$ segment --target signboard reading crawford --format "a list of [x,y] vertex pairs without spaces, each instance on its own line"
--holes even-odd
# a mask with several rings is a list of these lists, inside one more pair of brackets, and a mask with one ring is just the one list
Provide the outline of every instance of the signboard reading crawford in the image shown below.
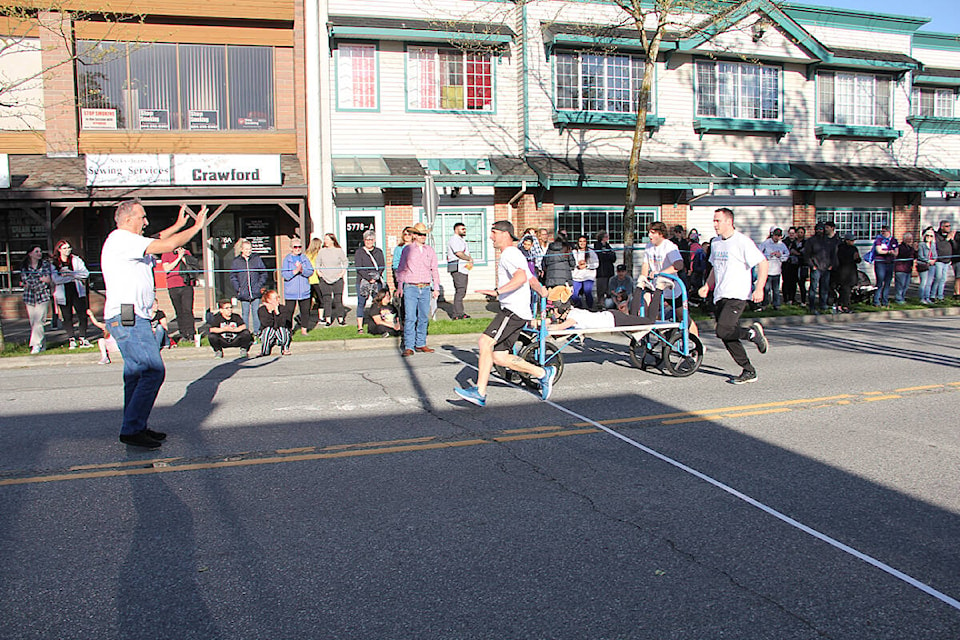
[[155,154],[86,154],[87,186],[99,187],[120,186],[161,186],[178,185],[201,186],[265,186],[282,184],[282,175],[279,155],[181,155]]
[[280,185],[282,181],[279,155],[174,155],[173,160],[174,183],[180,185]]

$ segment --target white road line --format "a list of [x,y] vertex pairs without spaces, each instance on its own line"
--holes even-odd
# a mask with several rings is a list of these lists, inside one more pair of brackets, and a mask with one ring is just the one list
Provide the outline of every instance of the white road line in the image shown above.
[[[547,399],[546,404],[583,422],[589,423],[598,429],[672,466],[698,478],[795,528],[840,550],[898,579],[955,609],[960,611],[960,601],[955,599],[884,563],[798,521],[775,509],[709,476],[640,443],[620,433],[574,411]],[[447,353],[445,355],[476,371],[477,367],[461,360]]]

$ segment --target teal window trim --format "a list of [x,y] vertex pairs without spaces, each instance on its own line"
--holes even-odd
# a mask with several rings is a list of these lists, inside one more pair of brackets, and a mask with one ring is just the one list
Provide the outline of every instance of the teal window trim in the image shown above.
[[818,124],[815,128],[815,136],[822,144],[826,139],[837,138],[883,140],[891,143],[902,136],[904,132],[888,127],[843,125],[831,124]]
[[927,75],[922,73],[913,76],[913,84],[916,85],[923,84],[924,86],[929,85],[938,85],[942,87],[950,87],[955,88],[960,87],[960,77],[951,77]]
[[[757,63],[747,63],[738,61],[700,57],[693,60],[693,112],[698,120],[731,120],[754,122],[782,122],[784,114],[784,65]],[[763,68],[777,69],[778,73],[777,79],[778,83],[777,89],[778,93],[778,117],[774,119],[768,118],[722,118],[714,116],[696,116],[699,104],[699,74],[698,67],[699,63],[714,63],[714,70],[719,63],[734,64],[740,66],[752,66]],[[719,113],[719,95],[716,107]],[[719,88],[719,78],[717,77],[717,85]],[[762,88],[761,90],[761,102],[762,100]],[[762,112],[762,101],[761,103],[761,114]]]
[[[379,65],[380,48],[379,43],[373,43],[358,41],[338,41],[334,50],[334,73],[336,74],[335,87],[335,110],[339,112],[380,113],[381,88],[380,84]],[[374,50],[375,98],[375,106],[368,108],[351,107],[349,108],[340,106],[339,92],[340,88],[339,73],[339,53],[341,45],[368,46],[372,46]]]
[[[559,110],[554,112],[553,121],[555,126],[562,131],[567,128],[626,129],[634,129],[636,125],[637,113],[623,113],[580,111],[571,111]],[[645,129],[653,133],[659,130],[665,122],[665,118],[657,117],[656,114],[648,113],[646,116]]]
[[698,134],[701,140],[705,134],[734,132],[752,134],[771,134],[776,136],[778,143],[788,133],[792,131],[794,125],[777,120],[762,120],[719,118],[696,118],[693,122],[694,131]]
[[[404,47],[404,58],[403,62],[404,74],[404,108],[406,113],[462,115],[497,115],[498,104],[497,99],[497,92],[498,86],[496,69],[499,65],[501,55],[494,52],[485,52],[490,58],[491,88],[491,97],[493,105],[491,110],[476,110],[460,109],[456,110],[439,108],[435,109],[411,108],[408,96],[410,87],[409,70],[410,66],[409,59],[409,51],[411,47],[420,47],[422,43],[407,42]],[[440,50],[456,51],[465,55],[472,52],[453,48],[447,41],[447,46],[441,46],[442,43],[428,43],[433,47],[437,48],[439,54]],[[464,78],[466,78],[466,61],[464,61]],[[467,98],[465,93],[463,102],[466,103]]]
[[507,45],[514,39],[510,35],[491,33],[476,33],[422,29],[378,28],[343,26],[332,26],[329,30],[329,37],[339,39],[344,38],[403,41],[413,40],[423,42],[439,43],[462,42],[469,42],[481,45],[488,44]]
[[[842,125],[831,122],[822,122],[820,118],[820,84],[822,75],[832,75],[834,85],[833,90],[834,110],[833,119],[836,119],[836,105],[838,101],[838,89],[836,81],[837,74],[842,74],[856,76],[872,77],[876,82],[882,79],[887,79],[891,80],[887,101],[888,105],[887,110],[891,123],[895,116],[894,109],[895,105],[894,96],[896,80],[888,74],[863,73],[851,70],[820,68],[815,71],[815,93],[817,97],[815,105],[815,120],[818,130],[822,127],[832,128],[839,127],[838,132],[844,128],[852,129],[863,128],[871,130],[886,129],[891,132],[895,131],[891,127],[884,125]],[[851,136],[846,137],[864,137],[862,136]],[[824,139],[820,139],[821,145]],[[893,137],[900,137],[900,134]]]
[[[605,215],[605,220],[599,229],[590,230],[586,233],[591,249],[596,239],[596,232],[600,230],[606,231],[615,237],[619,233],[621,238],[619,242],[611,242],[611,246],[616,249],[622,250],[626,247],[622,241],[622,223],[623,203],[607,205],[555,205],[554,224],[554,229],[566,228],[569,232],[569,237],[574,240],[583,232],[583,214],[596,214],[601,213]],[[661,217],[661,208],[657,206],[635,206],[635,213],[638,217],[647,214],[652,214],[652,221],[659,221]],[[561,225],[561,214],[572,216],[579,216],[581,221],[578,230],[568,229],[569,225]],[[636,228],[634,249],[638,248],[638,243],[645,243],[650,239],[645,235],[646,229]],[[611,224],[611,217],[619,219],[619,228]]]
[[[646,64],[653,64],[654,74],[649,102],[648,113],[656,113],[658,79],[658,71],[655,63],[648,63],[642,56],[631,52],[607,51],[600,53],[569,48],[556,53],[577,57],[577,69],[581,72],[578,78],[578,93],[582,105],[584,89],[582,79],[582,68],[583,62],[581,56],[585,53],[604,57],[613,56],[626,57],[630,58],[631,80],[633,80],[632,71],[634,63],[639,60],[645,73]],[[557,97],[559,75],[557,69],[557,61],[555,55],[550,67],[551,71],[551,85],[554,107],[560,103]],[[564,109],[556,108],[554,112],[589,113],[623,115],[636,114],[636,111],[626,112],[616,112],[580,109]],[[633,85],[631,81],[631,104],[633,100]]]
[[[487,220],[489,212],[487,208],[481,206],[469,207],[439,206],[434,224],[433,239],[439,244],[433,247],[438,256],[438,263],[441,269],[445,268],[447,264],[446,255],[447,244],[453,232],[453,222],[464,222],[467,228],[467,242],[476,266],[487,266],[490,262],[490,255],[488,237],[489,229]],[[473,221],[464,220],[464,215],[480,215],[480,224],[475,226]],[[420,221],[425,223],[424,218],[424,211],[422,206],[419,210]],[[443,228],[443,220],[450,222],[449,229]],[[480,247],[480,255],[473,252],[474,247]],[[438,223],[441,223],[437,233]]]
[[905,120],[917,131],[923,133],[954,134],[960,134],[960,118],[950,118],[919,116],[910,116]]

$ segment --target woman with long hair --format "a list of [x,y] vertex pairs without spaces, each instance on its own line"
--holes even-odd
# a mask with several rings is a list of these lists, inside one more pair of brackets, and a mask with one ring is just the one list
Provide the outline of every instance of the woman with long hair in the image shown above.
[[44,259],[42,250],[39,245],[32,245],[27,253],[20,267],[20,276],[24,302],[27,310],[31,331],[29,346],[33,355],[40,353],[44,348],[44,326],[51,296],[51,287],[54,271],[51,263]]
[[577,244],[573,251],[573,255],[576,265],[572,273],[574,294],[573,292],[574,306],[581,307],[592,311],[594,303],[593,292],[599,260],[595,252],[588,245],[588,238],[584,235],[580,235],[577,240]]
[[920,280],[919,295],[921,304],[933,304],[931,297],[934,274],[934,268],[936,264],[938,255],[934,228],[931,226],[924,229],[921,235],[921,241],[918,246],[916,266]]
[[323,246],[317,254],[317,269],[319,273],[325,323],[328,328],[332,324],[335,317],[340,325],[344,325],[348,311],[342,302],[343,292],[348,263],[346,255],[334,234],[328,233],[323,236]]
[[315,301],[318,315],[318,325],[322,320],[322,293],[320,287],[320,274],[317,268],[317,256],[323,245],[323,241],[318,236],[311,239],[304,255],[309,259],[314,268],[313,274],[309,277],[308,281],[311,289],[311,299]]
[[53,256],[53,281],[56,286],[54,294],[69,342],[69,349],[77,349],[78,341],[74,334],[73,313],[76,312],[79,331],[79,347],[93,347],[86,337],[88,322],[87,314],[88,304],[86,281],[89,276],[89,272],[83,260],[73,252],[71,242],[62,239],[56,245]]
[[269,356],[274,346],[279,346],[281,350],[281,355],[289,355],[292,338],[290,329],[286,325],[284,314],[277,291],[273,290],[266,290],[261,299],[262,303],[258,310],[258,318],[260,322],[260,328],[261,356]]

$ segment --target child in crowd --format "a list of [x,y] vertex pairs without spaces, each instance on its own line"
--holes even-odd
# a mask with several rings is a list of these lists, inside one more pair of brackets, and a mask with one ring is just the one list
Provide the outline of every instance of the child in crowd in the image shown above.
[[372,335],[379,335],[383,337],[400,335],[401,329],[396,310],[391,303],[392,298],[389,289],[383,289],[374,296],[373,302],[364,315],[364,323],[367,327],[367,331]]
[[100,354],[100,358],[97,364],[102,365],[106,365],[111,364],[111,360],[109,354],[111,350],[115,353],[120,351],[115,339],[110,334],[105,324],[97,320],[92,310],[87,309],[86,313],[90,321],[103,332],[103,336],[97,340]]
[[292,337],[289,327],[286,326],[284,313],[281,307],[278,293],[274,290],[267,290],[263,294],[261,299],[262,303],[258,310],[258,317],[260,324],[261,357],[270,355],[274,346],[280,346],[282,355],[290,355],[290,348]]

